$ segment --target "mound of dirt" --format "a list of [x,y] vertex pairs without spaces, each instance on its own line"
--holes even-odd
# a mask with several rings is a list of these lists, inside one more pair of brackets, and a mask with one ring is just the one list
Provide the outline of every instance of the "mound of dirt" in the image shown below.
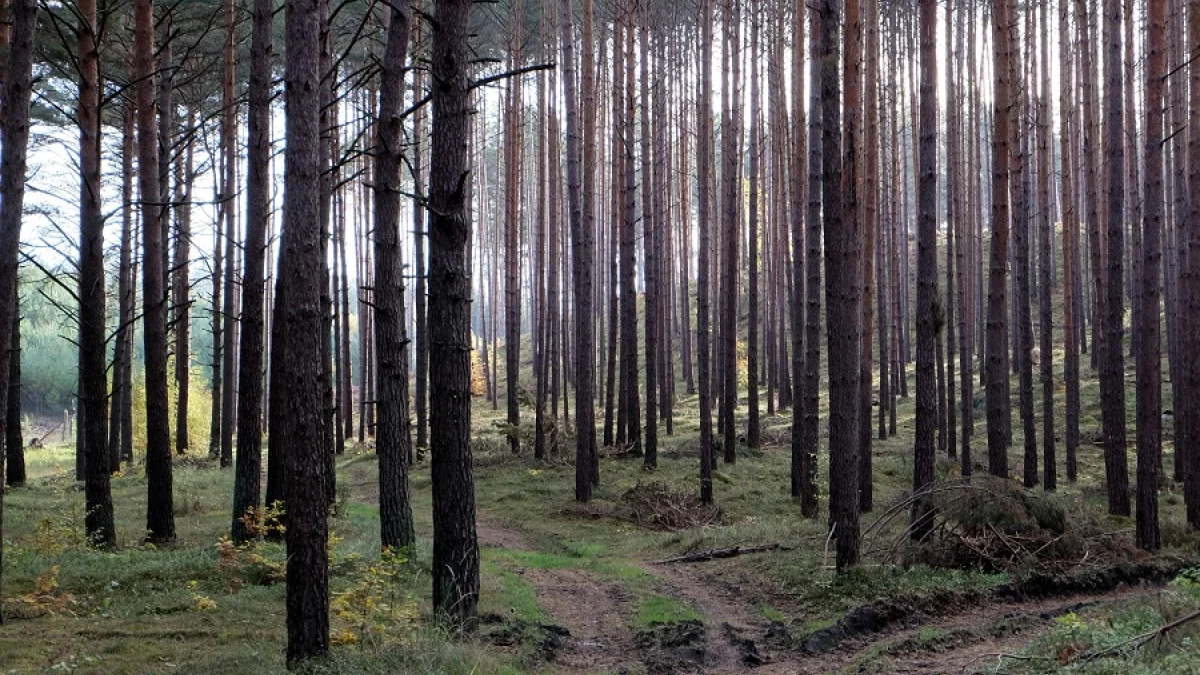
[[702,672],[706,653],[704,623],[698,620],[687,620],[679,622],[666,624],[654,624],[647,628],[638,631],[635,636],[635,642],[642,655],[642,659],[649,675],[675,675]]

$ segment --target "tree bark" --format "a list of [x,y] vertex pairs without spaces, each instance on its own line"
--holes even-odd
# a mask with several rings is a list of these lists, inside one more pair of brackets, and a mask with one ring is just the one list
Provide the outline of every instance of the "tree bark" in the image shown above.
[[1164,81],[1166,73],[1166,0],[1150,0],[1147,5],[1147,57],[1145,69],[1145,92],[1144,173],[1145,187],[1142,277],[1139,290],[1142,319],[1137,327],[1140,334],[1136,345],[1137,499],[1136,538],[1138,546],[1144,550],[1155,551],[1161,547],[1158,513],[1158,488],[1162,447],[1162,409],[1160,295],[1161,238],[1164,210],[1163,174],[1164,170],[1162,137],[1164,129]]
[[[933,485],[934,477],[935,451],[934,441],[938,409],[935,363],[936,336],[940,332],[939,319],[944,320],[944,310],[938,297],[937,278],[937,73],[936,50],[937,0],[920,0],[920,138],[918,196],[918,250],[916,382],[916,426],[913,493],[919,495]],[[910,534],[915,541],[922,541],[932,526],[932,499],[925,497],[914,501]]]
[[281,292],[276,299],[276,319],[287,336],[285,350],[274,350],[271,357],[287,359],[272,371],[278,404],[271,408],[270,432],[287,440],[281,457],[287,464],[285,497],[287,508],[287,661],[291,668],[329,651],[328,538],[327,514],[328,505],[322,401],[322,338],[321,291],[322,279],[320,204],[321,150],[320,117],[322,81],[320,63],[322,24],[321,0],[289,0],[285,31],[285,94],[286,114],[285,193],[279,274]]
[[1008,477],[1008,443],[1006,421],[1010,415],[1010,384],[1006,366],[1007,278],[1009,221],[1009,168],[1012,96],[1011,85],[1013,41],[1010,36],[1013,19],[1013,0],[997,0],[993,12],[992,38],[994,53],[994,100],[992,150],[992,219],[991,252],[987,304],[986,385],[989,474],[1004,478]]
[[397,549],[410,546],[415,542],[406,463],[412,445],[408,401],[408,359],[402,256],[399,233],[403,79],[411,30],[411,9],[407,0],[391,3],[391,16],[382,68],[376,135],[374,190],[375,320],[374,326],[379,372],[378,382],[376,444],[379,461],[381,542],[384,547]]
[[429,303],[433,520],[433,605],[453,623],[469,628],[474,624],[479,591],[479,552],[475,528],[474,480],[470,447],[470,374],[469,351],[470,285],[465,253],[471,228],[466,199],[470,183],[468,146],[472,107],[470,100],[468,72],[471,57],[468,48],[470,0],[438,0],[433,24],[432,83],[433,118],[430,177],[430,299]]
[[[574,30],[570,0],[560,0],[560,45],[563,68],[562,72],[566,115],[566,140],[568,219],[571,227],[573,288],[576,302],[574,333],[575,338],[576,416],[578,430],[576,444],[575,499],[580,502],[587,502],[591,496],[592,481],[592,457],[595,453],[595,406],[594,399],[595,363],[594,318],[592,310],[593,291],[592,282],[595,254],[590,212],[585,219],[583,193],[588,192],[588,207],[593,203],[593,185],[589,182],[581,186],[580,163],[580,117],[577,100]],[[592,8],[590,2],[585,2],[585,50],[589,38]],[[591,65],[585,57],[584,78],[584,95],[589,95]],[[588,118],[584,125],[584,134],[590,134],[592,123],[590,113],[585,113]],[[648,417],[648,426],[655,421]]]
[[700,495],[702,503],[709,504],[713,501],[712,473],[715,467],[715,455],[712,438],[713,432],[710,353],[710,309],[711,236],[713,221],[713,198],[710,179],[714,164],[712,91],[713,0],[702,0],[699,19],[702,37],[700,46],[698,67],[700,79],[697,94],[697,190],[698,194],[697,215],[698,244],[697,293],[697,368],[700,427]]
[[239,379],[237,447],[231,537],[236,542],[247,542],[253,535],[243,518],[250,509],[258,509],[261,491],[262,413],[265,325],[264,316],[267,228],[271,208],[270,159],[272,153],[270,138],[271,65],[273,48],[273,0],[255,0],[252,17],[248,121],[248,162],[245,271],[243,281],[243,297]]
[[1124,123],[1122,98],[1122,37],[1120,0],[1104,0],[1104,30],[1105,116],[1103,132],[1106,140],[1105,163],[1107,170],[1107,262],[1103,321],[1104,333],[1100,363],[1101,414],[1104,440],[1106,477],[1109,512],[1113,515],[1130,515],[1130,505],[1126,451],[1126,425],[1123,334],[1124,310]]
[[148,488],[146,539],[153,543],[169,542],[175,538],[167,379],[167,295],[165,286],[164,253],[166,245],[161,224],[164,213],[159,181],[159,160],[155,123],[154,0],[135,0],[135,48],[134,73],[139,151],[138,174],[142,218],[143,256],[144,334],[147,431],[146,469]]
[[[29,136],[29,123],[37,0],[12,0],[10,18],[15,37],[9,44],[9,55],[3,83],[4,96],[0,103],[0,214],[0,344],[12,344],[13,336],[7,333],[13,325],[17,306],[18,256],[24,199],[27,148]],[[12,351],[0,349],[0,379],[8,377],[10,360],[13,356]],[[9,396],[9,382],[0,381],[0,397]],[[3,524],[3,495],[0,493],[0,524]],[[3,537],[0,537],[0,569],[3,561]],[[3,624],[3,608],[0,600],[0,624]],[[90,40],[91,30],[79,31]],[[89,18],[94,19],[94,4]]]
[[861,299],[861,252],[859,245],[857,179],[860,55],[861,24],[858,0],[845,2],[844,42],[846,46],[843,77],[846,82],[844,96],[846,143],[839,123],[843,106],[838,73],[839,56],[838,35],[840,12],[836,2],[826,0],[820,5],[821,27],[818,52],[821,63],[822,131],[823,160],[822,175],[823,211],[827,281],[825,288],[829,378],[830,522],[836,544],[836,564],[839,571],[858,564],[859,524],[859,466],[858,461],[860,349],[844,347],[860,345]]

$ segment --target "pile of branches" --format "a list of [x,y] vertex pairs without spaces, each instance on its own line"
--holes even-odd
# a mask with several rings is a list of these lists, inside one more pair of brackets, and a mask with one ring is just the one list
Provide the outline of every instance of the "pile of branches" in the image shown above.
[[625,514],[626,519],[649,529],[672,531],[724,523],[722,509],[714,504],[702,504],[698,498],[691,493],[674,490],[664,482],[652,482],[647,484],[639,483],[622,495],[620,508]]
[[[883,562],[923,563],[934,567],[1010,573],[1019,576],[1034,574],[1058,575],[1120,564],[1143,557],[1126,532],[1110,530],[1096,515],[1054,494],[1026,491],[1017,482],[987,477],[941,482],[897,502],[863,533],[868,555],[880,556]],[[906,521],[911,513],[924,513],[897,534],[888,524]]]
[[659,531],[675,531],[725,523],[724,516],[720,507],[714,504],[703,504],[692,493],[676,490],[662,482],[652,482],[647,484],[639,483],[624,493],[615,505],[590,504],[570,508],[566,513],[592,518],[609,518],[631,523],[647,529]]

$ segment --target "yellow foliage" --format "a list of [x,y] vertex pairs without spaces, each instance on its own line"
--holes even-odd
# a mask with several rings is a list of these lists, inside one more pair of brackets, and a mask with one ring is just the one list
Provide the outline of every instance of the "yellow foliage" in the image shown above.
[[15,600],[30,609],[48,613],[57,613],[65,611],[68,605],[72,603],[74,599],[73,595],[59,592],[57,578],[60,572],[60,565],[54,565],[37,577],[33,590]]
[[336,624],[332,638],[335,644],[357,644],[362,648],[369,646],[375,647],[402,642],[411,636],[419,619],[419,611],[417,603],[400,584],[400,577],[407,559],[385,547],[378,562],[367,567],[349,590],[333,594],[331,608]]
[[202,611],[208,611],[216,609],[217,605],[215,601],[205,595],[198,593],[197,589],[198,585],[197,581],[193,580],[188,582],[188,589],[196,609]]
[[[189,379],[188,414],[189,452],[207,454],[210,440],[210,429],[212,409],[212,393],[204,385],[198,368],[193,368]],[[144,369],[135,369],[133,385],[133,441],[135,454],[146,446],[147,433],[146,422],[146,394]],[[173,421],[178,407],[178,389],[174,377],[168,377],[168,407]],[[171,423],[171,448],[175,447],[176,424]],[[174,372],[174,355],[169,360],[167,368],[169,374]]]

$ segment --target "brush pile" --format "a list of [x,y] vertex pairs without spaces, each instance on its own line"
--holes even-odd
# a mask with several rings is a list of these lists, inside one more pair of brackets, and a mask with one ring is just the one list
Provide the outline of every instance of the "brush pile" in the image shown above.
[[649,529],[672,531],[724,523],[721,508],[714,504],[703,505],[692,493],[674,490],[664,482],[652,482],[647,484],[639,483],[622,495],[619,509],[626,519]]
[[916,529],[920,534],[914,538],[912,525],[871,550],[889,562],[923,563],[934,567],[1011,573],[1018,576],[1071,574],[1091,569],[1118,565],[1142,558],[1127,532],[1114,531],[1096,515],[1056,495],[1025,490],[1015,482],[977,477],[968,481],[953,481],[937,484],[920,494],[909,497],[891,508],[867,530],[867,536],[881,537],[884,519],[898,520],[906,516],[914,503],[923,500],[934,507]]

